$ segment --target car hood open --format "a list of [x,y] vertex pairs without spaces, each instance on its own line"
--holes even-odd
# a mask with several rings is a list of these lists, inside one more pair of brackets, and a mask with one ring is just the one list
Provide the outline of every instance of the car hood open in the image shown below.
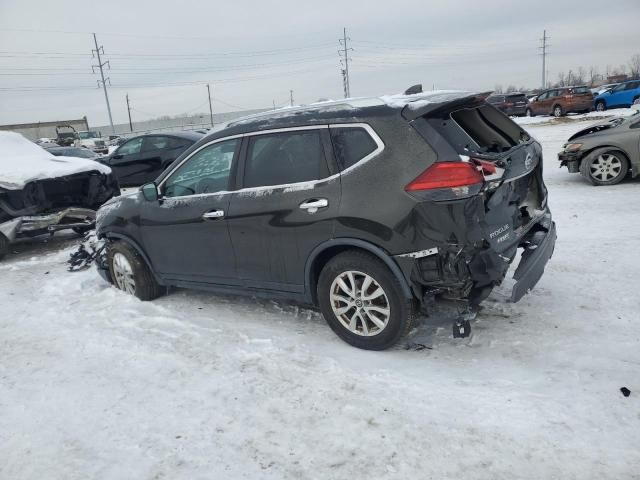
[[57,178],[84,172],[96,171],[102,173],[109,174],[112,170],[107,166],[91,160],[73,157],[55,156],[31,142],[18,133],[10,132],[0,132],[0,188],[8,190],[20,190],[30,181]]

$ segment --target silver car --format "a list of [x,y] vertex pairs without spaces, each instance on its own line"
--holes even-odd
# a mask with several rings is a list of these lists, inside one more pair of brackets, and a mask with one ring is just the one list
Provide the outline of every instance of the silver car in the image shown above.
[[562,166],[567,166],[570,173],[580,173],[594,185],[613,185],[618,183],[630,174],[632,178],[637,176],[640,172],[640,111],[636,111],[633,115],[626,117],[617,117],[591,126],[578,132],[571,136],[558,156]]

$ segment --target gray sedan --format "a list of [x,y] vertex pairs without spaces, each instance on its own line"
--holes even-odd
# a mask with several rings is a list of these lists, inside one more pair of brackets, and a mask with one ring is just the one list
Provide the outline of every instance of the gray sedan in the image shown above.
[[576,133],[568,139],[563,151],[557,154],[562,166],[567,166],[570,173],[580,173],[594,185],[613,185],[619,183],[629,174],[635,178],[640,172],[640,110],[628,117],[616,117],[604,122],[593,125]]

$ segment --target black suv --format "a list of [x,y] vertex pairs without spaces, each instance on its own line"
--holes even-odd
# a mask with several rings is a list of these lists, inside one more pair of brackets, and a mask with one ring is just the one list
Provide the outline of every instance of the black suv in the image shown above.
[[507,94],[491,94],[486,101],[504,113],[510,116],[524,116],[528,103],[526,95],[522,93],[511,93]]
[[[356,347],[379,350],[391,346],[410,329],[420,307],[425,311],[437,296],[460,302],[469,313],[502,281],[520,246],[524,251],[515,275],[512,300],[517,301],[537,283],[554,248],[556,233],[547,204],[547,193],[542,176],[542,147],[509,118],[485,102],[486,94],[434,93],[326,103],[305,108],[275,111],[239,120],[197,142],[155,181],[132,194],[110,201],[97,212],[97,236],[107,242],[106,253],[97,265],[102,274],[119,288],[149,301],[174,286],[291,300],[319,307],[330,326],[341,338]],[[469,325],[458,319],[453,333],[467,334]]]
[[100,158],[100,162],[110,166],[121,187],[138,186],[154,180],[178,157],[186,150],[203,137],[201,133],[191,132],[171,132],[173,133],[150,134],[138,136],[127,140],[108,156]]

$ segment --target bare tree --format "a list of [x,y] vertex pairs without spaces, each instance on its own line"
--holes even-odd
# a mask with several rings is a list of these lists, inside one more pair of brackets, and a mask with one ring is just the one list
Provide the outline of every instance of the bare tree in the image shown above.
[[578,68],[577,73],[575,73],[574,78],[573,80],[575,85],[583,85],[585,82],[586,72],[585,68],[581,66],[581,67]]
[[566,80],[565,73],[563,72],[559,72],[558,76],[558,80],[555,85],[557,87],[562,87],[566,86]]
[[494,87],[494,93],[500,94],[503,93],[503,88],[501,84],[496,84]]
[[512,93],[517,91],[517,88],[513,85],[508,85],[505,91],[505,93]]
[[631,58],[629,62],[629,67],[630,75],[635,78],[639,78],[640,76],[640,54],[636,54],[631,57]]
[[598,67],[590,66],[589,69],[589,83],[592,88],[599,75],[598,72]]
[[625,75],[626,73],[626,65],[620,65],[620,66],[613,69],[612,71],[612,75]]

